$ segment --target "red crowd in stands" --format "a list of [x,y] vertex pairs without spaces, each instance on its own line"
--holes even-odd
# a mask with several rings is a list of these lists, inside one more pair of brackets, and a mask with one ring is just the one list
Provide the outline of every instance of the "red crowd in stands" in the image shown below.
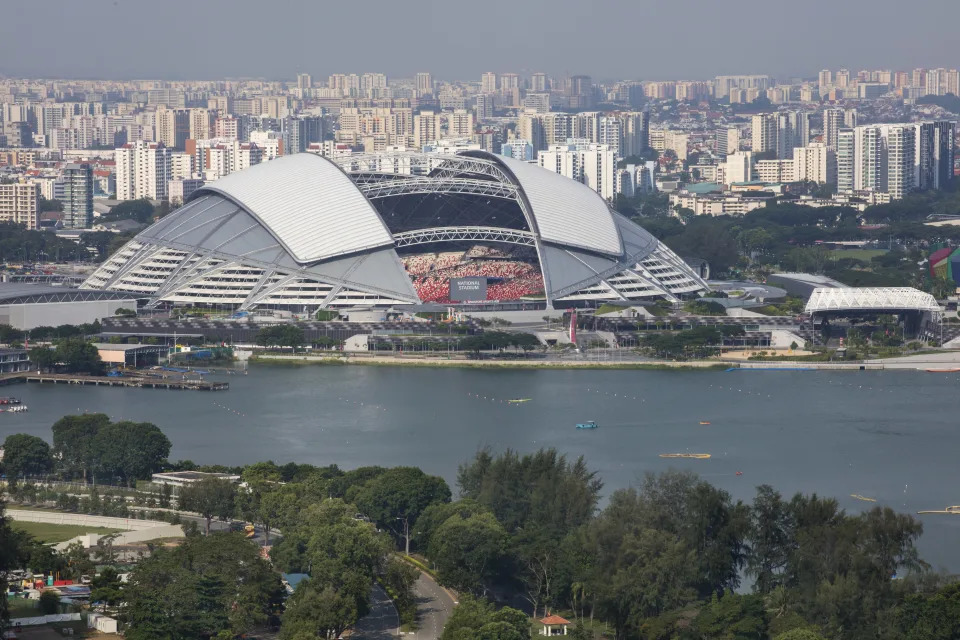
[[413,283],[422,302],[449,303],[449,279],[455,278],[483,276],[503,280],[487,284],[487,300],[514,300],[526,295],[531,295],[543,292],[543,279],[537,267],[525,261],[503,259],[510,256],[509,252],[482,246],[476,246],[465,252],[452,252],[411,256],[403,259],[404,266],[413,279]]

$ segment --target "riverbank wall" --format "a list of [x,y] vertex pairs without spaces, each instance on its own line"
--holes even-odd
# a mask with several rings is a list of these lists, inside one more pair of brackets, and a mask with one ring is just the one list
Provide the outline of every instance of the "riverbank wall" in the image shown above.
[[264,364],[321,365],[402,366],[446,368],[523,369],[614,369],[647,370],[721,370],[730,366],[716,361],[693,361],[687,362],[651,361],[529,360],[473,360],[457,358],[446,359],[411,356],[355,356],[345,357],[306,355],[287,355],[265,354],[251,358],[250,362]]
[[936,358],[947,354],[936,354],[933,358],[921,357],[909,357],[879,360],[849,362],[779,361],[713,360],[687,361],[551,360],[474,360],[463,358],[444,358],[424,356],[390,356],[386,355],[364,356],[308,355],[280,354],[262,354],[252,357],[250,362],[263,364],[312,365],[341,365],[502,369],[606,369],[639,370],[770,370],[878,371],[883,370],[907,370],[920,371],[944,369],[953,363],[960,367],[960,354],[952,352],[953,359]]

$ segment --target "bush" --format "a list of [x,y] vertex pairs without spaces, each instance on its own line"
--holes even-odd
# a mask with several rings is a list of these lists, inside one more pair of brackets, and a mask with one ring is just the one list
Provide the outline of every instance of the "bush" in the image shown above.
[[60,598],[58,594],[52,590],[46,590],[41,593],[39,600],[39,607],[43,615],[53,615],[58,613],[60,609]]

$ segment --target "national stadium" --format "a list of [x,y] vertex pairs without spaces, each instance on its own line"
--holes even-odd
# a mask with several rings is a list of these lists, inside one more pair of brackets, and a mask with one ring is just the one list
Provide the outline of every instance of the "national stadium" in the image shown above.
[[580,183],[534,165],[480,151],[469,150],[456,153],[385,153],[331,159],[307,153],[282,157],[226,176],[201,188],[183,206],[141,232],[93,272],[80,288],[131,293],[151,307],[188,306],[226,308],[235,310],[276,309],[307,312],[328,309],[428,304],[463,305],[525,302],[557,308],[593,306],[608,301],[674,300],[706,289],[706,283],[672,251],[647,232],[612,209],[597,193]]

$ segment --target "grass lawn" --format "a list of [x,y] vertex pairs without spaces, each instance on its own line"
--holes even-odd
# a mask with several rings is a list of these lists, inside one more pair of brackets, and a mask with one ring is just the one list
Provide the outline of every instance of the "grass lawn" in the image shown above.
[[40,615],[38,605],[39,601],[22,598],[8,598],[8,604],[11,618],[24,617],[31,617]]
[[833,251],[831,255],[832,259],[836,260],[844,258],[851,258],[868,262],[873,258],[888,253],[888,250],[876,249],[839,249]]
[[100,527],[92,527],[77,525],[67,525],[11,520],[10,524],[16,529],[24,531],[40,541],[48,543],[57,543],[66,541],[83,534],[91,533],[103,535],[120,531],[116,529]]

